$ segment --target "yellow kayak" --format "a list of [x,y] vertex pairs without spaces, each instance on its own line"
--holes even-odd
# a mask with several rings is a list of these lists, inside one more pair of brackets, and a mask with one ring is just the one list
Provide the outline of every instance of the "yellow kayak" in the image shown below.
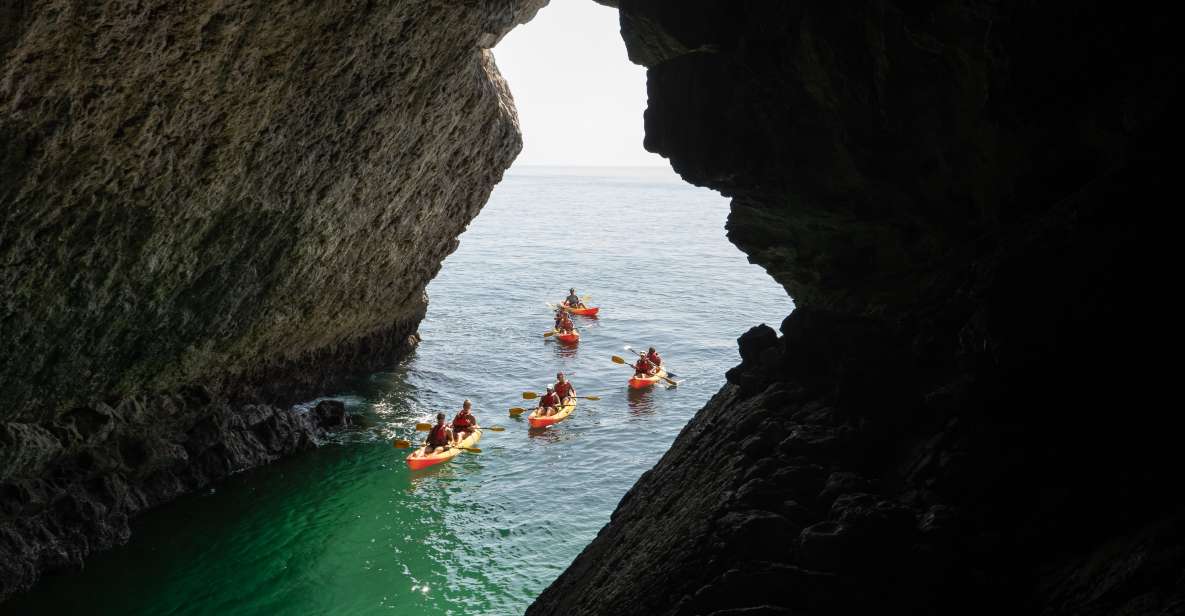
[[576,406],[576,401],[574,399],[561,406],[559,411],[554,415],[542,417],[537,416],[538,410],[534,411],[527,417],[531,428],[540,428],[549,426],[559,422],[567,418],[574,410]]
[[[462,452],[462,449],[455,447],[450,447],[441,452],[426,455],[422,454],[423,447],[408,455],[406,459],[408,465],[411,470],[418,470],[450,460]],[[475,430],[458,444],[462,447],[475,447],[480,440],[483,432],[480,428]]]

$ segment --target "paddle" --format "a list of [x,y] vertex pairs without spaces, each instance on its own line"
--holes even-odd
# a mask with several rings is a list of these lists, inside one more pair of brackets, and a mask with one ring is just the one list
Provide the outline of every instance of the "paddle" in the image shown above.
[[[641,357],[645,355],[645,353],[640,352],[627,345],[626,344],[625,349],[634,353]],[[667,375],[674,378],[679,378],[679,375],[674,373],[667,369]]]
[[[523,392],[522,395],[523,398],[529,400],[538,398],[540,394],[533,392]],[[585,399],[595,401],[602,399],[598,396],[573,396],[573,398],[581,399]]]
[[[611,358],[614,363],[626,365],[632,369],[634,367],[628,363],[625,359],[619,356],[612,356]],[[659,376],[659,378],[664,380],[672,386],[677,386],[678,382],[675,381],[664,376]]]
[[[414,447],[413,443],[404,439],[393,439],[392,442],[393,447],[400,449],[404,449]],[[479,448],[450,445],[447,449],[458,449],[472,453],[480,453],[483,451]]]
[[534,409],[527,409],[520,407],[513,407],[509,409],[509,415],[512,417],[517,417],[526,412],[536,410]]

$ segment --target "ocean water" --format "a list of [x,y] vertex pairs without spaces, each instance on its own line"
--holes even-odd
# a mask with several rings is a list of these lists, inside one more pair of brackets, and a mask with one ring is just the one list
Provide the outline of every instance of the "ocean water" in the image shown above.
[[[727,201],[713,192],[688,186],[665,169],[518,168],[508,173],[428,290],[431,300],[418,351],[388,372],[371,375],[336,397],[372,419],[375,427],[343,434],[322,448],[230,479],[136,519],[131,544],[90,558],[84,571],[50,576],[31,592],[0,605],[0,614],[174,615],[437,614],[519,614],[572,561],[599,530],[635,479],[657,461],[684,425],[723,382],[723,372],[738,362],[735,338],[762,321],[775,327],[794,306],[779,286],[724,238]],[[463,454],[447,464],[411,473],[389,437],[418,438],[412,425],[444,409],[451,416],[466,397],[472,400],[481,424],[505,426],[505,433],[485,432],[480,454]],[[525,419],[507,417],[510,406],[526,406],[520,392],[543,389],[557,370],[565,370],[582,395],[600,395],[599,402],[582,401],[570,419],[538,433],[529,432]],[[610,362],[628,346],[655,345],[682,382],[676,389],[627,390],[628,368]],[[552,325],[546,302],[559,300],[571,285],[601,308],[599,319],[574,318],[584,337],[570,348],[541,337]]]

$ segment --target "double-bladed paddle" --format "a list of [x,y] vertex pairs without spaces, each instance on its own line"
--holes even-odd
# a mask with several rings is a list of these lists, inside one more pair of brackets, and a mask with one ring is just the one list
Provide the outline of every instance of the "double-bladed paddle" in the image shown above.
[[[527,391],[522,393],[522,398],[529,400],[538,398],[541,394],[534,392]],[[573,396],[571,398],[584,399],[592,401],[596,401],[602,399],[598,396]]]
[[[424,422],[422,423],[417,423],[415,427],[417,431],[430,431],[434,424]],[[478,426],[478,429],[483,430],[488,430],[494,432],[498,432],[505,431],[505,428],[501,426],[492,426],[486,427]]]
[[[634,349],[627,344],[624,348],[628,351],[632,352],[636,354],[641,357],[645,355],[645,353],[638,351]],[[679,375],[674,373],[667,369],[668,376],[675,378],[679,378]]]
[[[619,356],[614,355],[611,358],[614,363],[625,365],[628,367],[633,368],[625,359]],[[677,386],[678,382],[671,379],[665,376],[659,376],[659,378],[664,380],[672,386]]]

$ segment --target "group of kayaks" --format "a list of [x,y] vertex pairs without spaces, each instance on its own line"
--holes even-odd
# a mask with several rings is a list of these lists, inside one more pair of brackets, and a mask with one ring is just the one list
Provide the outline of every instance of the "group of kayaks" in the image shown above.
[[[599,312],[599,307],[594,307],[580,306],[576,307],[570,306],[566,303],[560,304],[547,304],[552,308],[569,314],[590,317],[596,317]],[[555,328],[544,336],[549,337],[554,336],[555,340],[563,344],[575,344],[579,342],[581,335],[575,327],[570,330],[563,330]]]
[[[422,448],[418,448],[406,457],[408,467],[412,470],[424,469],[450,460],[464,451],[480,452],[475,446],[480,442],[485,429],[501,431],[505,428],[495,427],[490,428],[476,428],[461,441],[443,451],[426,454],[422,453]],[[559,407],[558,411],[551,415],[540,415],[540,409],[533,409],[526,418],[531,429],[543,429],[563,421],[573,413],[577,403],[575,398],[571,398]],[[669,378],[666,370],[660,367],[655,374],[648,376],[639,376],[636,372],[628,382],[630,389],[640,389],[652,386],[662,381],[677,384]],[[600,307],[571,307],[566,302],[562,304],[549,304],[553,309],[562,310],[570,314],[589,317],[596,317]],[[545,335],[565,344],[576,344],[580,338],[579,332],[574,328],[570,331],[555,330]],[[512,408],[510,414],[514,418],[526,410],[519,408]],[[532,399],[540,395],[531,392],[527,392],[522,395],[526,399]],[[625,363],[621,358],[613,356],[614,363]],[[399,447],[408,447],[408,441],[400,441]],[[584,396],[588,399],[599,400],[597,396]]]

